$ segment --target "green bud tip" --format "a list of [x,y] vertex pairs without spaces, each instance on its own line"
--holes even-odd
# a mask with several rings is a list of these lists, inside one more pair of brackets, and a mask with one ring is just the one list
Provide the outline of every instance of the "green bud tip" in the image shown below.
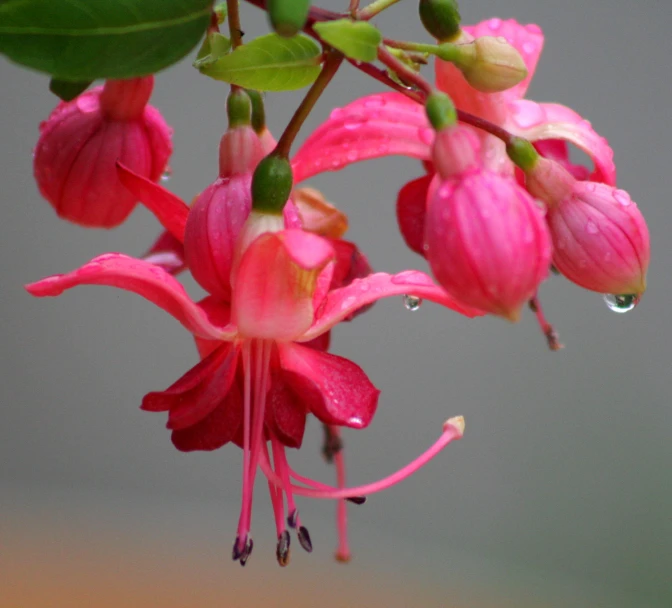
[[440,41],[452,40],[459,35],[461,19],[458,4],[456,0],[420,0],[419,5],[419,15],[422,23],[426,30],[435,38]]
[[512,161],[521,169],[526,173],[534,169],[539,159],[539,155],[531,142],[521,137],[514,136],[507,144],[506,148],[507,154]]
[[311,0],[267,0],[266,8],[271,25],[274,31],[279,35],[285,37],[291,37],[297,34],[306,24],[310,8]]
[[266,126],[265,111],[262,94],[259,91],[247,89],[247,93],[251,101],[252,112],[251,115],[251,124],[254,130],[257,134],[261,134],[264,130]]
[[251,100],[245,90],[235,87],[231,91],[227,99],[227,113],[230,128],[250,124],[251,108]]
[[293,184],[293,172],[288,158],[277,156],[272,153],[260,161],[253,175],[251,188],[252,192],[252,210],[270,214],[281,214],[291,192]]
[[436,91],[428,96],[425,103],[425,108],[427,116],[433,128],[438,131],[456,124],[457,120],[457,115],[455,107],[450,97],[442,92]]

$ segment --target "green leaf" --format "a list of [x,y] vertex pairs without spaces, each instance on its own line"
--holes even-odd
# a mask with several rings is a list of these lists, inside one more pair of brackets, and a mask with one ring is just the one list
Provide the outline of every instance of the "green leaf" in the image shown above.
[[275,34],[268,34],[241,46],[210,64],[198,66],[202,73],[215,79],[248,88],[266,91],[282,91],[298,89],[312,83],[320,73],[321,50],[315,42],[306,36],[300,35],[290,38],[283,38]]
[[377,54],[377,49],[382,40],[381,32],[368,22],[355,22],[348,19],[316,23],[313,27],[323,41],[340,51],[347,57],[351,59],[368,62],[376,60]]
[[71,101],[89,87],[92,81],[77,82],[60,80],[52,78],[49,84],[49,90],[63,101]]
[[2,0],[0,4],[0,51],[10,59],[31,68],[48,73],[61,80],[82,81],[100,78],[129,78],[153,73],[174,63],[183,57],[196,45],[210,22],[212,0]]
[[211,64],[221,57],[227,54],[231,48],[231,42],[227,37],[217,32],[212,32],[206,37],[197,55],[196,59],[193,63],[193,67],[200,68]]

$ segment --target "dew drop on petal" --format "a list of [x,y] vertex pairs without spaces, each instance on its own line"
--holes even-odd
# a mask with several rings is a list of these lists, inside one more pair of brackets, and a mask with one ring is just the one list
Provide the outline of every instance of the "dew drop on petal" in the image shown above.
[[523,42],[522,48],[523,52],[527,54],[531,54],[535,51],[536,47],[536,46],[533,42],[529,41],[528,41],[524,43]]
[[335,120],[340,120],[345,114],[345,110],[342,108],[334,108],[330,114],[330,119]]
[[614,192],[614,199],[621,205],[625,207],[630,205],[632,201],[628,193],[623,190],[619,189]]
[[585,228],[586,232],[593,235],[598,233],[599,231],[598,227],[596,223],[592,221],[588,221],[586,224]]
[[356,130],[362,127],[364,123],[360,120],[353,119],[349,119],[344,123],[343,127],[347,130],[351,131]]
[[173,172],[171,167],[170,166],[166,166],[166,167],[162,174],[160,178],[162,182],[167,182],[172,176]]
[[422,299],[416,296],[405,294],[403,297],[403,302],[406,309],[410,311],[417,311],[421,307],[422,303]]
[[639,302],[640,297],[634,294],[623,294],[619,295],[611,294],[605,294],[603,297],[608,308],[612,311],[618,313],[625,313],[630,311],[636,307]]
[[364,106],[371,109],[374,108],[379,108],[383,107],[386,103],[385,97],[377,96],[373,96],[368,98],[364,101]]

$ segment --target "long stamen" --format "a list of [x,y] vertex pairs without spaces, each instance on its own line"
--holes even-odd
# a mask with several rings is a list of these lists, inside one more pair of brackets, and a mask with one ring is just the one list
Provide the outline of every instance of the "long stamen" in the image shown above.
[[[339,499],[337,503],[336,513],[336,517],[338,536],[338,544],[335,556],[337,561],[344,563],[350,562],[351,557],[348,540],[347,504],[345,499]],[[337,481],[337,485],[339,489],[344,488],[346,484],[345,465],[341,439],[340,438],[340,429],[331,426],[330,431],[338,440],[340,448],[333,453],[333,457],[336,469]]]
[[238,526],[236,539],[233,552],[233,559],[240,559],[246,546],[249,529],[246,525],[246,519],[245,514],[247,510],[247,504],[251,502],[251,497],[249,484],[250,480],[250,441],[251,419],[251,363],[250,342],[244,342],[242,346],[242,352],[244,375],[244,403],[243,426],[243,463],[241,509]]
[[[439,439],[427,450],[410,463],[393,474],[373,483],[350,488],[336,488],[322,489],[308,488],[292,484],[291,488],[296,495],[325,499],[336,499],[377,493],[400,482],[414,473],[436,456],[451,442],[462,437],[464,430],[464,419],[459,416],[447,420],[443,426],[443,432]],[[263,470],[269,480],[278,485],[283,484],[278,476],[269,470]]]
[[272,444],[275,469],[281,480],[283,489],[287,498],[288,510],[292,517],[293,527],[301,526],[301,524],[291,488],[290,473],[290,469],[283,446],[278,440],[274,438]]
[[[290,558],[290,536],[285,526],[284,507],[284,503],[281,490],[268,479],[268,486],[274,513],[278,542],[277,540],[276,557],[280,566],[284,567],[288,565]],[[269,460],[267,445],[263,445],[261,459],[267,461]]]

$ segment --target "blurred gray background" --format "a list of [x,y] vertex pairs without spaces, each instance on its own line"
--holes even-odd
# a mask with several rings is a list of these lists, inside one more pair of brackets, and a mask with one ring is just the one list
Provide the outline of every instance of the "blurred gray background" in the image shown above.
[[[623,316],[610,313],[599,295],[586,292],[555,276],[541,290],[543,304],[567,348],[558,353],[548,352],[531,313],[515,326],[496,319],[467,320],[430,304],[411,314],[397,298],[379,303],[370,313],[334,331],[333,350],[358,362],[383,392],[377,417],[369,430],[345,432],[350,482],[362,484],[404,465],[438,436],[443,419],[462,413],[468,422],[465,436],[412,479],[350,510],[354,562],[345,567],[331,562],[335,539],[331,502],[299,502],[316,549],[310,557],[295,550],[292,566],[281,572],[275,563],[272,515],[264,484],[258,487],[253,532],[257,546],[245,571],[229,559],[239,501],[240,451],[230,446],[216,453],[183,455],[172,447],[163,417],[138,410],[143,394],[167,387],[198,360],[190,336],[169,316],[132,294],[101,287],[78,288],[57,299],[33,299],[21,289],[24,283],[75,267],[105,251],[141,254],[160,229],[155,219],[140,207],[123,227],[112,231],[88,231],[58,220],[33,183],[31,157],[40,123],[56,103],[45,76],[0,62],[3,110],[0,119],[0,177],[4,213],[0,227],[2,416],[0,426],[0,606],[7,588],[28,600],[60,562],[62,581],[75,576],[82,563],[108,560],[112,594],[127,591],[125,576],[178,588],[201,605],[255,605],[227,591],[235,584],[268,596],[263,605],[293,605],[314,592],[323,604],[406,606],[672,606],[672,429],[669,304],[672,300],[670,182],[672,6],[667,0],[462,1],[464,23],[495,16],[540,24],[546,35],[546,46],[528,98],[567,104],[591,121],[615,148],[620,187],[628,190],[649,219],[653,248],[648,292],[636,310]],[[152,100],[175,130],[170,188],[188,201],[216,177],[218,139],[225,126],[226,86],[201,76],[190,65],[191,58],[158,76]],[[393,157],[360,165],[310,181],[350,215],[349,238],[358,242],[376,270],[425,269],[424,262],[405,248],[396,226],[393,201],[400,186],[423,172],[416,161]],[[380,88],[347,64],[329,87],[299,138],[326,118],[331,108]],[[417,2],[405,0],[377,20],[391,38],[428,40],[415,15]],[[291,455],[296,468],[331,483],[333,472],[320,460],[320,426],[311,424],[301,453]],[[301,95],[283,92],[267,98],[270,127],[278,136]],[[243,3],[243,27],[250,36],[268,31],[262,13]],[[47,605],[100,605],[60,594],[54,586]],[[322,7],[344,10],[348,0],[323,0]],[[26,579],[9,576],[13,563]],[[212,594],[201,597],[206,578]]]

